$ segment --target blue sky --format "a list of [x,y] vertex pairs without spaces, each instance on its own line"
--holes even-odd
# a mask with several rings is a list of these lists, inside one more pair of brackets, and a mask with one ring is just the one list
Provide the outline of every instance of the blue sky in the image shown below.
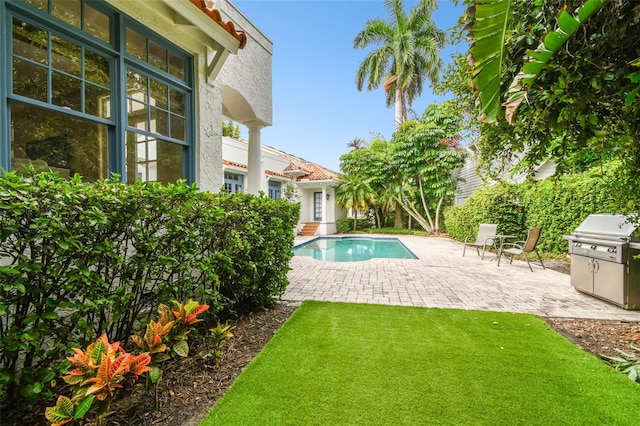
[[[373,49],[353,50],[353,40],[369,18],[390,19],[382,0],[232,0],[239,10],[273,41],[273,125],[262,130],[261,139],[264,144],[339,172],[339,156],[348,152],[347,143],[357,137],[370,141],[377,133],[389,140],[394,128],[394,109],[385,107],[385,97],[382,89],[370,92],[365,89],[360,92],[356,89],[355,80],[356,71],[363,58]],[[454,25],[464,9],[462,5],[454,6],[451,0],[440,0],[439,8],[432,16],[438,28],[447,31]],[[413,109],[420,116],[428,104],[443,99],[434,95],[431,87],[425,86],[421,97],[414,101]],[[447,63],[454,51],[466,52],[466,46],[450,46],[441,52],[442,59]],[[413,7],[417,0],[405,0],[405,8]],[[247,131],[243,127],[241,137],[247,138]]]

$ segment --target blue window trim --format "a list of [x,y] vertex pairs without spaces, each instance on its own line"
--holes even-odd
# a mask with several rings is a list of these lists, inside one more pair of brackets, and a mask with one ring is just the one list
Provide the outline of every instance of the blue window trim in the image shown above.
[[[5,77],[0,77],[0,169],[5,170],[10,170],[10,161],[11,154],[10,141],[11,135],[9,123],[8,108],[8,102],[7,97],[9,90],[9,76]],[[5,13],[6,9],[5,0],[0,0],[0,19],[2,20],[0,23],[0,76],[7,74],[3,71],[8,69],[9,42],[7,41],[12,37],[8,33],[11,27],[9,14]],[[8,141],[3,144],[2,141]]]
[[[82,0],[93,8],[110,16],[110,44],[93,36],[21,1],[0,0],[0,77],[0,91],[0,168],[6,170],[11,169],[11,137],[9,107],[9,101],[12,100],[99,123],[108,125],[108,150],[109,172],[119,174],[121,180],[126,181],[126,135],[128,120],[126,104],[126,92],[127,88],[126,69],[130,65],[143,71],[147,75],[168,83],[172,87],[185,93],[185,134],[186,142],[163,136],[161,139],[182,145],[186,151],[183,164],[184,178],[190,183],[195,182],[195,108],[194,59],[192,55],[177,46],[103,1]],[[112,96],[117,102],[112,102],[111,120],[102,118],[17,95],[11,94],[12,78],[11,44],[13,39],[12,28],[12,20],[14,16],[40,26],[52,33],[111,58],[112,71],[110,85]],[[159,70],[152,65],[127,55],[125,37],[127,26],[185,60],[185,81]]]

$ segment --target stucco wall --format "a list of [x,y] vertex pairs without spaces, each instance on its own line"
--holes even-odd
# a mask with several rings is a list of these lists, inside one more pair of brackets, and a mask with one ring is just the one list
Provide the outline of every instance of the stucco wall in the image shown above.
[[[245,48],[238,51],[236,55],[232,55],[228,58],[216,79],[218,84],[230,87],[240,95],[240,99],[235,99],[231,96],[227,97],[225,92],[224,102],[233,115],[229,117],[238,122],[245,124],[252,122],[267,126],[272,125],[272,66],[273,44],[263,33],[228,0],[217,0],[216,5],[224,19],[233,21],[237,29],[244,31],[248,39]],[[246,105],[241,104],[246,101]]]

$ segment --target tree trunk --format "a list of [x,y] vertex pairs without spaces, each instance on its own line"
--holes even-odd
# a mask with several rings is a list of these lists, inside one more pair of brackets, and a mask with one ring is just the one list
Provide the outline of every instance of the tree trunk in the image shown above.
[[395,93],[395,122],[396,128],[401,124],[407,119],[407,114],[405,102],[404,91],[397,87],[396,86]]
[[396,201],[395,206],[395,211],[394,228],[401,229],[403,228],[403,216],[402,214],[403,208],[400,202]]
[[353,210],[354,226],[354,231],[357,230],[357,210],[354,206]]

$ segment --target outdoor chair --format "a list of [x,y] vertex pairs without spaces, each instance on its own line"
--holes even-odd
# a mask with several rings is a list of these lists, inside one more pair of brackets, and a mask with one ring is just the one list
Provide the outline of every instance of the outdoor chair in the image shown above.
[[474,242],[469,241],[472,237],[468,237],[465,239],[463,251],[463,258],[465,255],[467,246],[476,247],[477,253],[479,256],[480,254],[479,250],[482,246],[482,259],[484,259],[485,250],[487,246],[494,246],[495,248],[494,237],[497,232],[497,224],[480,224],[478,232]]
[[511,264],[515,255],[523,255],[531,271],[534,272],[527,257],[527,253],[535,252],[544,270],[545,267],[541,257],[536,247],[542,231],[542,227],[533,227],[528,232],[526,241],[517,241],[513,243],[509,243],[505,244],[502,253],[510,259],[510,264]]

